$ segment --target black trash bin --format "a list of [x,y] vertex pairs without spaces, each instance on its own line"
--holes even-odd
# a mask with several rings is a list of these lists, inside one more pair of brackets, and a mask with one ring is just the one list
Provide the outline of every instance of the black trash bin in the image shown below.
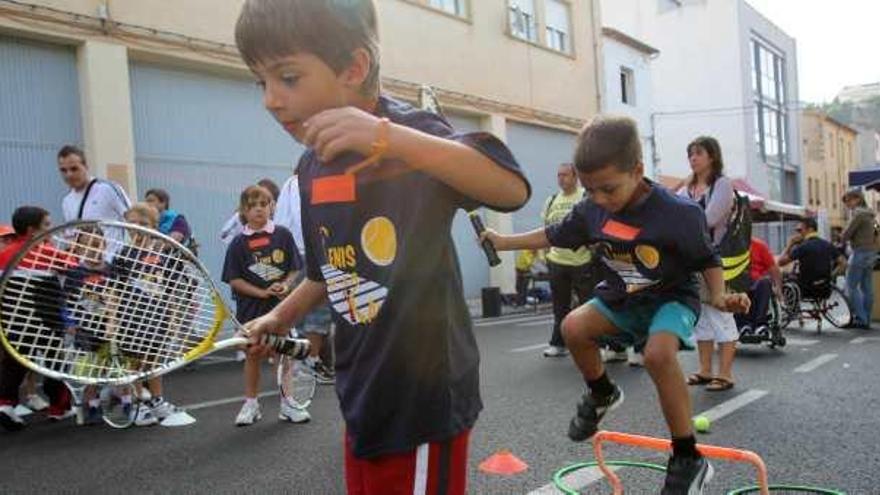
[[485,318],[501,316],[501,309],[502,305],[500,288],[496,287],[487,287],[482,289],[482,316]]

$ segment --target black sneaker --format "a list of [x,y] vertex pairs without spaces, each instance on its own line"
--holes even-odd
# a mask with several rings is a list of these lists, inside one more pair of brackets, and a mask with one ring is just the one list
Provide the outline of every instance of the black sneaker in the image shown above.
[[669,460],[667,467],[667,473],[663,490],[661,491],[661,495],[702,495],[703,490],[711,479],[714,473],[713,466],[703,457],[696,458],[679,456],[672,456]]
[[335,384],[335,372],[321,361],[316,359],[307,359],[305,362],[311,372],[314,376],[317,383],[324,384]]
[[610,396],[597,399],[588,391],[582,397],[577,407],[577,413],[570,422],[568,435],[571,440],[576,441],[584,441],[592,437],[598,430],[598,424],[606,415],[610,411],[616,408],[623,403],[624,397],[623,391],[616,385],[614,385],[614,391]]

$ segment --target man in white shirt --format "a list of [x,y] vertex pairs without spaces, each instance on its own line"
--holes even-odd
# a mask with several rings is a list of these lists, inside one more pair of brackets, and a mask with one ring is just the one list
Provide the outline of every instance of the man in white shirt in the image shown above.
[[101,220],[124,221],[124,214],[132,205],[124,190],[117,184],[109,181],[93,178],[90,174],[83,150],[71,145],[65,145],[58,153],[58,161],[59,171],[63,179],[71,189],[63,199],[62,208],[64,218],[67,222],[80,219],[87,220]]

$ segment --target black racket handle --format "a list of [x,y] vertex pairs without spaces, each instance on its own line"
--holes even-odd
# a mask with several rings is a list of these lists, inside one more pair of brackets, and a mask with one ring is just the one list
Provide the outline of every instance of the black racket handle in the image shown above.
[[[501,260],[497,253],[496,248],[489,239],[483,239],[481,243],[482,248],[487,258],[489,265],[493,267],[497,266],[501,264]],[[468,214],[473,228],[479,237],[486,229],[478,212],[474,211]]]
[[270,347],[280,354],[286,355],[294,359],[302,360],[309,356],[311,342],[305,339],[297,339],[275,335],[264,334],[262,340],[264,344]]

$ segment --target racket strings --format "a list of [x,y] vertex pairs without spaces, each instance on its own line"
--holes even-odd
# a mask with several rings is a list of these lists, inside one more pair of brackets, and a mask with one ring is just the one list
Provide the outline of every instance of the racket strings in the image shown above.
[[[202,343],[217,324],[216,315],[221,309],[215,302],[213,289],[202,270],[177,248],[160,237],[141,232],[134,234],[121,227],[114,227],[118,232],[101,231],[90,226],[82,229],[65,229],[64,235],[54,238],[53,244],[66,247],[63,252],[47,243],[34,246],[14,269],[3,289],[1,326],[13,348],[29,360],[55,372],[99,381],[137,373],[145,375],[176,363],[188,352]],[[65,331],[65,318],[77,329],[73,336]],[[76,288],[70,282],[77,277],[82,278]],[[88,281],[89,277],[103,278],[103,282]]]
[[[174,297],[172,301],[164,301],[150,296],[146,296],[131,283],[123,283],[116,281],[111,290],[106,287],[96,287],[116,298],[114,311],[101,315],[96,315],[93,308],[85,307],[73,298],[66,306],[67,313],[80,329],[87,331],[94,335],[108,337],[117,328],[146,327],[168,325],[169,321],[153,308],[144,307],[148,303],[160,304],[166,302],[179,304],[183,302],[192,303],[192,298]],[[167,306],[165,312],[171,315],[169,328],[173,330],[189,323],[196,327],[211,327],[215,321],[211,315],[215,308],[211,299],[206,297],[201,302],[202,312],[191,308],[171,308]],[[37,306],[48,306],[68,294],[63,290],[40,290],[41,296],[33,297]],[[9,286],[23,293],[29,293],[28,288],[36,285],[32,277],[24,280],[17,277],[10,279]],[[146,348],[159,348],[156,344],[160,341],[156,332],[144,334],[146,339],[140,344]],[[41,320],[33,315],[21,315],[21,305],[16,305],[10,311],[27,319],[30,325]],[[61,325],[61,321],[53,322],[56,327]],[[188,322],[184,317],[184,313],[190,317]],[[198,337],[199,342],[203,336],[203,332]],[[13,291],[7,290],[7,297]]]

